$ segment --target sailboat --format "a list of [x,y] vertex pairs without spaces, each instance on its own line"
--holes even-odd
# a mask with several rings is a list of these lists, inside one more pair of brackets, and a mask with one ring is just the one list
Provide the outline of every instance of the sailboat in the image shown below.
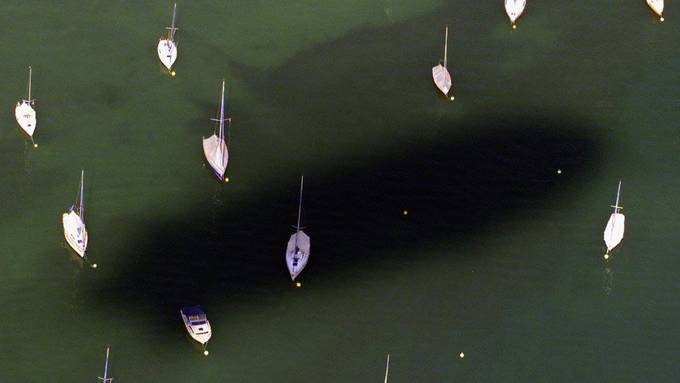
[[27,133],[35,147],[39,146],[33,141],[33,136],[37,123],[36,116],[36,112],[33,107],[35,100],[31,99],[32,77],[32,67],[29,65],[28,94],[28,98],[18,101],[15,110],[15,117],[22,130]]
[[[76,198],[76,202],[71,206],[67,212],[62,215],[62,219],[64,232],[64,236],[70,247],[81,257],[84,259],[88,241],[88,236],[85,224],[84,189],[84,171],[81,171],[81,178],[79,190]],[[91,266],[96,268],[96,263]]]
[[309,257],[310,249],[310,237],[300,229],[300,224],[302,204],[303,182],[305,177],[301,177],[299,198],[298,215],[296,228],[296,232],[290,236],[290,238],[287,244],[286,255],[286,262],[292,280],[294,281],[306,266]]
[[170,27],[165,27],[168,31],[166,38],[160,38],[157,47],[158,56],[160,60],[170,73],[173,77],[175,73],[172,69],[172,66],[177,58],[177,47],[174,39],[174,35],[177,29],[175,26],[176,12],[176,2],[173,8],[172,23]]
[[609,258],[609,253],[623,240],[625,225],[625,216],[619,212],[622,208],[619,204],[619,200],[621,187],[621,181],[619,181],[615,205],[611,206],[614,210],[609,219],[604,232],[604,239],[607,249],[606,253],[604,256],[605,260]]
[[660,22],[664,21],[663,13],[664,7],[664,0],[646,0],[646,1],[648,5],[660,18]]
[[[437,87],[444,95],[448,97],[449,90],[452,86],[452,80],[447,68],[447,56],[448,34],[448,26],[446,26],[445,31],[445,42],[444,53],[443,66],[441,62],[437,65],[432,68],[432,75],[434,82]],[[455,97],[451,96],[451,101]]]
[[212,119],[212,121],[218,122],[218,127],[212,136],[207,138],[203,137],[203,148],[205,157],[209,164],[215,176],[221,181],[228,181],[228,178],[225,178],[225,174],[228,161],[228,148],[225,139],[225,133],[224,122],[231,122],[231,118],[225,118],[224,108],[225,100],[225,82],[223,79],[222,86],[219,119]]
[[112,377],[108,377],[108,370],[109,358],[110,348],[111,347],[107,346],[106,354],[106,358],[103,377],[99,377],[100,380],[104,383],[110,383],[113,379]]
[[516,21],[522,14],[525,8],[526,4],[526,0],[505,0],[505,9],[508,16],[512,24],[512,28],[515,29],[516,27]]
[[388,383],[388,378],[389,366],[390,356],[388,353],[387,358],[385,374],[384,383]]
[[206,346],[212,334],[210,324],[204,311],[200,306],[183,307],[180,311],[181,316],[187,331],[194,340],[200,343],[203,348],[203,352],[206,356],[210,353],[206,350]]

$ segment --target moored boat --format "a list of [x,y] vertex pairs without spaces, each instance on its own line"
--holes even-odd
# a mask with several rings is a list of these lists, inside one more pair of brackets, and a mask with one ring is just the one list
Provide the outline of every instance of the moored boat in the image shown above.
[[167,37],[159,39],[157,46],[157,53],[161,62],[166,68],[173,77],[175,72],[172,67],[176,60],[178,54],[177,45],[174,39],[174,35],[177,29],[175,26],[176,12],[177,5],[175,2],[173,9],[172,22],[170,27],[165,27],[168,30]]
[[522,14],[525,8],[526,4],[526,0],[505,0],[504,4],[506,12],[511,22],[513,30],[516,28],[516,22]]
[[202,346],[204,355],[208,355],[207,344],[211,337],[212,333],[210,324],[204,311],[200,306],[189,306],[181,309],[180,313],[186,329],[189,335]]

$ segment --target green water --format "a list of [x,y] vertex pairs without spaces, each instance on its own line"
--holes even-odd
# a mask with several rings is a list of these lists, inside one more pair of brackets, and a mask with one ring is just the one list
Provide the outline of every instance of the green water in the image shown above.
[[[111,373],[118,382],[380,382],[386,354],[391,353],[390,382],[605,382],[675,382],[680,376],[676,353],[680,316],[677,250],[678,136],[678,13],[670,3],[661,25],[642,2],[615,3],[529,2],[517,30],[511,31],[501,2],[386,0],[304,1],[258,0],[246,2],[192,1],[178,4],[178,58],[174,79],[161,70],[154,47],[170,21],[171,2],[82,2],[7,1],[0,5],[0,69],[0,108],[7,111],[0,127],[1,297],[4,327],[0,335],[0,382],[93,381],[101,375],[106,345],[111,345]],[[221,78],[227,79],[231,114],[229,184],[217,184],[203,164],[200,137],[211,133]],[[295,217],[299,174],[306,178],[304,222],[312,239],[311,259],[298,290],[290,283],[282,256]],[[68,253],[59,218],[75,198],[81,168],[85,169],[89,257],[100,266],[94,271]],[[182,304],[203,304],[214,330],[206,358],[187,340],[178,311]],[[15,126],[13,106],[25,93],[28,64],[33,66],[33,89],[38,117],[35,150]],[[623,182],[621,202],[627,218],[626,238],[605,264],[602,234],[620,178]],[[453,75],[455,103],[436,96],[430,69],[442,55],[443,25],[449,23],[449,66]]]

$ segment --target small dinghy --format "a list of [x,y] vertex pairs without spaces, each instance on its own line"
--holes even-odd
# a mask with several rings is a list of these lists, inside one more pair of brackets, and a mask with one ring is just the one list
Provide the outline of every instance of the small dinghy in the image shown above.
[[35,100],[31,99],[32,77],[32,69],[29,65],[28,92],[28,98],[18,101],[15,110],[15,117],[17,122],[21,128],[30,138],[35,148],[38,146],[33,140],[33,135],[37,124],[36,113],[33,107]]
[[[444,51],[443,66],[441,60],[440,63],[432,68],[432,76],[435,84],[440,91],[447,97],[450,90],[452,86],[452,82],[451,77],[447,68],[447,56],[448,34],[448,26],[446,26],[445,31],[445,42]],[[451,95],[450,99],[452,100],[455,98]]]
[[231,118],[225,118],[224,108],[225,100],[225,82],[223,79],[222,86],[219,119],[211,119],[219,123],[213,135],[207,138],[203,137],[203,148],[205,157],[211,168],[213,173],[219,181],[228,181],[228,178],[225,178],[225,174],[228,161],[228,148],[225,139],[225,131],[224,122],[231,122]]
[[188,307],[185,307],[180,310],[181,317],[190,336],[202,346],[204,355],[208,355],[209,353],[206,346],[212,335],[210,324],[204,311],[200,306],[192,306]]
[[165,27],[168,31],[166,38],[160,38],[157,47],[157,51],[159,59],[169,72],[173,77],[175,73],[172,69],[172,66],[177,58],[177,47],[173,37],[177,29],[175,26],[176,12],[176,2],[173,9],[172,22],[171,27]]
[[505,9],[508,16],[512,24],[512,28],[515,29],[516,27],[516,22],[522,14],[525,8],[526,4],[526,0],[505,0]]
[[306,266],[309,257],[310,249],[310,237],[300,229],[300,224],[302,204],[303,182],[305,178],[301,177],[297,224],[295,233],[291,235],[287,244],[286,255],[286,263],[292,280],[294,281]]
[[[62,215],[62,220],[65,239],[70,246],[81,258],[85,258],[85,253],[88,241],[88,235],[85,224],[84,189],[84,171],[81,171],[81,178],[79,190],[76,198],[76,202],[71,206],[67,212]],[[96,268],[96,263],[91,266]]]
[[664,21],[663,13],[664,7],[664,0],[646,0],[647,3],[654,13],[656,13],[659,17],[660,22]]
[[104,369],[104,373],[103,377],[99,377],[100,380],[104,383],[108,383],[112,382],[113,378],[114,377],[108,377],[109,356],[110,351],[110,347],[107,346],[106,353],[106,359]]
[[625,216],[619,212],[622,208],[619,204],[620,191],[621,187],[621,181],[619,181],[615,205],[611,206],[614,210],[609,219],[604,232],[604,239],[607,249],[606,253],[604,256],[605,260],[609,258],[609,254],[623,239],[625,227]]

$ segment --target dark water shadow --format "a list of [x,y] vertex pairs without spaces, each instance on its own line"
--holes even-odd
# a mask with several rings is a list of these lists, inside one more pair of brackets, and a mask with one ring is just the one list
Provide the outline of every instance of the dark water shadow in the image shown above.
[[[564,115],[527,113],[510,121],[493,115],[482,115],[454,123],[456,132],[437,140],[413,142],[389,151],[350,160],[334,168],[305,174],[305,212],[303,220],[312,239],[312,251],[309,265],[302,278],[322,287],[325,276],[350,269],[359,264],[368,265],[391,261],[383,256],[400,257],[416,256],[419,249],[444,241],[463,245],[471,237],[479,238],[504,221],[537,208],[556,206],[565,193],[589,181],[603,164],[599,152],[602,143],[587,123]],[[285,245],[296,215],[298,175],[291,175],[289,182],[275,187],[251,200],[216,207],[207,203],[204,209],[187,209],[186,214],[141,230],[137,239],[121,250],[129,263],[122,268],[124,272],[107,281],[103,292],[93,295],[108,302],[125,302],[126,306],[139,308],[139,314],[160,322],[167,321],[169,330],[175,331],[178,307],[188,304],[234,306],[252,299],[263,299],[290,291],[291,287],[283,259]],[[556,167],[568,169],[563,175],[556,175]],[[402,216],[402,209],[408,209],[409,215]]]
[[[420,256],[419,249],[440,245],[456,246],[485,237],[498,225],[537,209],[557,206],[559,200],[598,176],[603,164],[604,141],[591,120],[571,111],[545,109],[534,105],[490,105],[480,102],[467,109],[478,111],[461,116],[448,111],[437,116],[426,113],[401,113],[408,110],[426,111],[432,102],[451,106],[450,102],[438,98],[431,79],[431,68],[441,56],[441,17],[432,15],[380,30],[366,29],[312,49],[249,81],[276,110],[276,129],[285,129],[286,134],[262,136],[268,131],[253,125],[253,136],[239,141],[240,153],[271,157],[267,189],[250,196],[237,193],[238,184],[220,185],[211,202],[186,207],[186,214],[136,230],[137,235],[120,248],[121,272],[92,287],[91,304],[119,304],[157,326],[176,332],[180,306],[199,303],[210,313],[211,306],[228,311],[242,304],[286,295],[293,289],[283,260],[286,243],[296,218],[299,175],[305,172],[305,204],[303,222],[312,241],[310,262],[302,276],[306,285],[325,289],[328,277],[358,268],[370,269],[399,258]],[[340,164],[325,149],[337,151],[335,139],[351,144],[368,133],[384,138],[384,144],[372,151],[342,153]],[[291,140],[305,151],[294,155],[304,166],[294,173],[281,165],[291,161]],[[216,110],[212,95],[189,100],[208,112]],[[256,115],[257,111],[234,108],[235,125]],[[228,174],[246,166],[231,162]],[[422,29],[422,22],[434,22],[435,27]],[[368,50],[372,53],[372,60],[362,60]],[[205,132],[210,131],[206,112]],[[237,68],[241,75],[249,69]],[[437,134],[412,134],[419,131]]]

